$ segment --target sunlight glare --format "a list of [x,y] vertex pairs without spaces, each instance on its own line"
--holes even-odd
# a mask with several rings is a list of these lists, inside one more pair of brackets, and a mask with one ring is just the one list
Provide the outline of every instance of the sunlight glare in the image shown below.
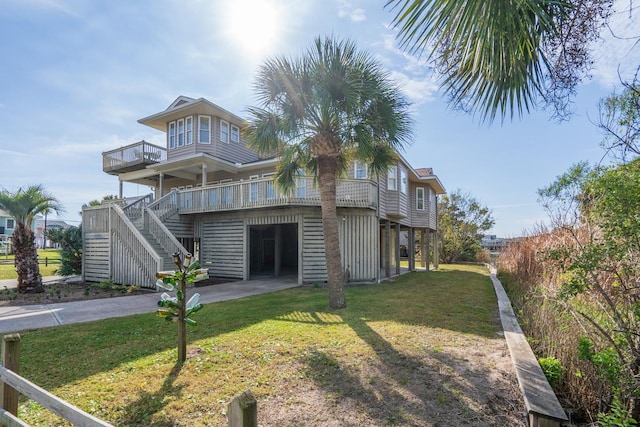
[[270,52],[273,45],[277,40],[280,33],[281,21],[281,15],[274,1],[270,0],[234,0],[228,2],[228,6],[226,22],[226,32],[233,43],[237,45],[248,55],[255,57],[261,57]]

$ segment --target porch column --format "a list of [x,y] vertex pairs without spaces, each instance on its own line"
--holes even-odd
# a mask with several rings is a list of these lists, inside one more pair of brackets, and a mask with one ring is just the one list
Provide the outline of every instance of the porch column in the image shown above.
[[431,231],[427,228],[424,233],[425,233],[425,239],[423,247],[424,252],[425,266],[427,271],[429,271],[430,263],[430,249]]
[[159,193],[157,197],[157,198],[161,198],[163,196],[164,178],[164,172],[160,172],[159,175]]
[[207,170],[208,168],[206,163],[203,163],[202,166],[202,176],[201,183],[203,187],[207,184]]
[[385,277],[390,278],[391,276],[391,254],[390,256],[391,250],[391,224],[389,220],[385,221],[384,242],[384,259],[385,273]]
[[439,255],[438,234],[436,230],[433,234],[433,264],[436,270],[439,266]]
[[123,181],[119,180],[119,199],[122,199],[123,197]]
[[415,235],[414,228],[410,227],[408,231],[408,245],[407,252],[408,250],[408,255],[409,271],[415,271]]
[[399,276],[401,272],[400,267],[400,224],[396,222],[395,229],[395,255],[395,267],[396,275]]
[[275,225],[274,248],[274,276],[277,277],[280,275],[281,267],[281,225]]
[[202,172],[201,183],[202,185],[200,191],[200,206],[201,210],[204,210],[206,204],[204,186],[206,185],[207,181],[207,164],[203,162],[202,167]]

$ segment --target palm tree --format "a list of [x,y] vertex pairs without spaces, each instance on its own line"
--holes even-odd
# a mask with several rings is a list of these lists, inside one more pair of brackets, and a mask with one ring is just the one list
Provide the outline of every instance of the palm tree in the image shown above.
[[599,37],[599,31],[611,12],[611,2],[607,0],[565,1],[539,0],[387,0],[386,6],[395,12],[393,27],[398,28],[400,45],[411,53],[422,54],[426,49],[442,76],[442,85],[450,97],[453,104],[480,113],[483,119],[493,120],[498,112],[503,118],[508,114],[528,112],[539,100],[554,107],[556,116],[566,116],[570,97],[575,91],[576,85],[586,76],[591,65],[589,43]]
[[35,236],[32,230],[33,221],[36,215],[47,212],[62,212],[62,205],[40,185],[33,185],[24,190],[20,187],[15,193],[4,189],[0,193],[0,207],[15,219],[16,225],[12,237],[12,241],[15,254],[15,265],[18,276],[18,293],[37,292],[43,292],[42,279],[39,268],[35,243]]
[[249,143],[263,155],[280,155],[280,160],[275,179],[282,191],[292,191],[300,174],[308,173],[313,175],[320,190],[322,222],[324,236],[330,308],[341,308],[346,306],[343,286],[344,278],[341,262],[336,206],[336,180],[345,173],[347,165],[355,159],[366,162],[374,173],[386,172],[395,157],[395,153],[410,136],[411,121],[408,114],[408,104],[377,62],[366,53],[358,50],[353,42],[319,37],[311,48],[300,58],[290,59],[283,57],[268,60],[259,70],[255,88],[260,106],[248,108],[251,119],[245,131]]

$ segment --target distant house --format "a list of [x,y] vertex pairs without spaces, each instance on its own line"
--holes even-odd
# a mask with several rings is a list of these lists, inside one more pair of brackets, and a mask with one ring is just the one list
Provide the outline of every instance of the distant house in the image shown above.
[[[154,193],[126,203],[122,200],[83,209],[83,274],[86,281],[112,280],[119,283],[133,283],[153,288],[155,271],[174,269],[171,253],[194,253],[211,275],[245,280],[267,276],[294,275],[300,284],[326,281],[326,267],[319,192],[312,177],[300,174],[294,192],[284,194],[272,181],[279,159],[261,157],[246,145],[240,131],[246,123],[242,118],[203,98],[197,99],[180,96],[166,110],[138,120],[142,124],[166,133],[166,145],[162,147],[142,141],[103,153],[103,171],[118,178],[120,200],[124,182],[140,184],[152,188]],[[346,277],[354,281],[373,281],[400,273],[400,236],[406,234],[411,245],[408,262],[409,269],[428,266],[431,247],[437,245],[436,196],[445,192],[444,187],[430,168],[414,169],[401,155],[383,176],[373,176],[366,164],[355,162],[349,167],[348,175],[338,182],[336,199],[340,221],[340,249]]]
[[43,232],[46,226],[46,230],[59,229],[66,229],[72,226],[61,220],[46,218],[41,216],[37,216],[34,222],[35,234],[35,240],[37,248],[51,248],[52,246],[51,242],[47,238],[46,240]]
[[10,242],[10,238],[14,231],[16,223],[14,218],[4,211],[0,209],[0,252],[5,253],[9,248]]

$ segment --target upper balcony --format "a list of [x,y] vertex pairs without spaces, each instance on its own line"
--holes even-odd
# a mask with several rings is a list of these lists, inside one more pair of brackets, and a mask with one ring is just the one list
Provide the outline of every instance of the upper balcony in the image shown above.
[[[269,208],[289,206],[320,206],[320,193],[318,188],[313,185],[312,177],[300,177],[296,189],[289,194],[284,194],[278,190],[271,178],[265,178],[239,182],[210,185],[204,187],[186,188],[177,189],[161,199],[152,207],[161,216],[160,212],[173,211],[182,214],[192,214],[262,208]],[[363,180],[339,180],[337,184],[336,201],[337,207],[352,207],[377,209],[377,187],[374,182]]]
[[112,175],[143,169],[147,166],[161,162],[166,160],[167,156],[166,149],[149,143],[144,140],[133,144],[103,153],[103,171]]

